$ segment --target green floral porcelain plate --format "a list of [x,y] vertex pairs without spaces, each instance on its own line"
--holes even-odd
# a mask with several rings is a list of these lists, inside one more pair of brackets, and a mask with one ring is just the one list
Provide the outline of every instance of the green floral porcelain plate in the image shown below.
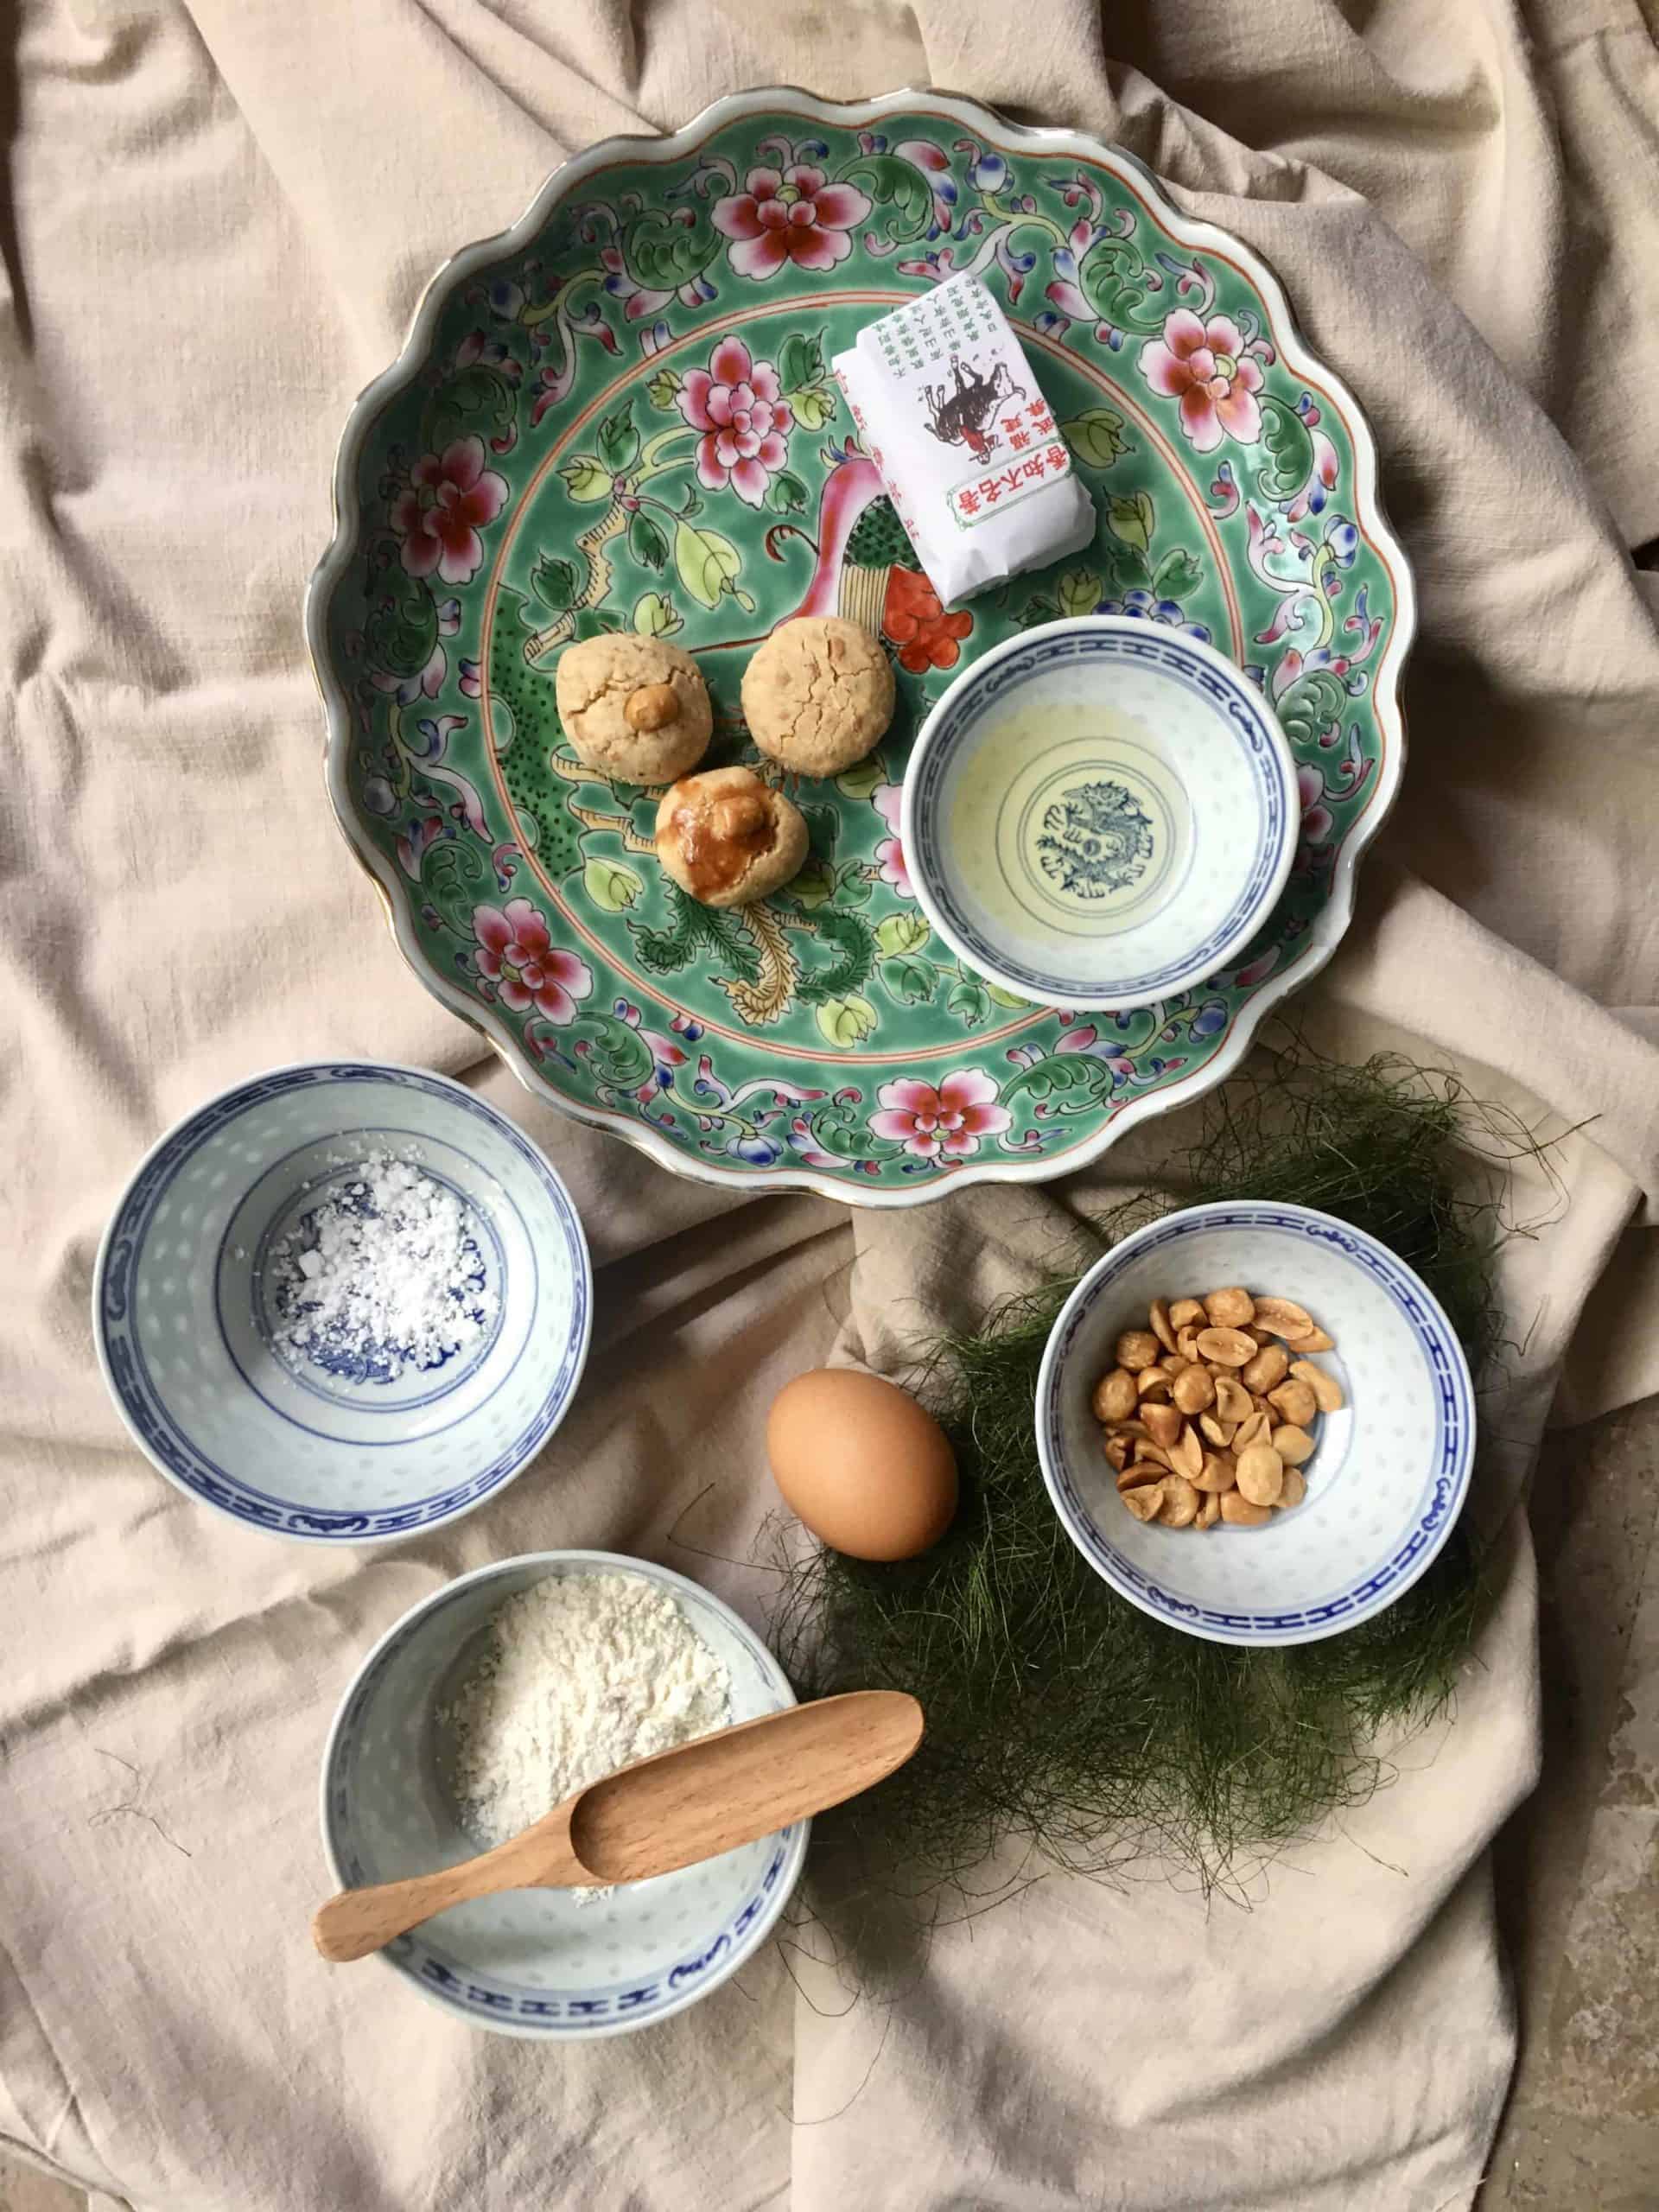
[[[397,940],[423,982],[485,1033],[538,1094],[699,1179],[752,1187],[807,1187],[861,1204],[915,1204],[977,1179],[1045,1179],[1090,1160],[1138,1118],[1186,1101],[1225,1076],[1266,1010],[1327,959],[1351,918],[1357,860],[1384,815],[1403,769],[1398,680],[1414,623],[1409,569],[1378,508],[1373,441],[1346,388],[1306,352],[1272,274],[1236,240],[1179,214],[1132,158],[1069,132],[1022,129],[963,100],[914,91],[847,107],[775,89],[726,99],[671,138],[610,140],[559,169],[512,230],[460,253],[429,287],[403,354],[358,402],[336,463],[337,533],[308,598],[308,636],[328,711],[330,794],[346,837],[383,891]],[[1032,624],[1090,611],[1131,614],[1215,643],[1265,689],[1295,752],[1303,814],[1295,871],[1268,925],[1225,972],[1157,1007],[1090,1015],[1025,1004],[957,963],[916,904],[898,829],[906,749],[925,711],[966,661]],[[833,610],[879,631],[895,658],[900,708],[880,753],[833,783],[791,785],[813,836],[804,873],[762,906],[714,912],[685,899],[654,862],[652,793],[594,778],[562,740],[552,673],[563,645],[610,628],[674,638],[697,653],[717,709],[710,765],[753,757],[737,709],[747,653],[785,617]],[[1090,549],[952,612],[941,609],[862,451],[828,364],[866,322],[921,289],[969,267],[983,274],[1014,320],[1100,513]]]

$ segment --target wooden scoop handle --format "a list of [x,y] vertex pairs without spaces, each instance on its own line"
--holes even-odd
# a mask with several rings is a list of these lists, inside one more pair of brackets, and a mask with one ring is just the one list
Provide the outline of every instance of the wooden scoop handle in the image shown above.
[[527,1831],[489,1852],[435,1872],[337,1893],[313,1916],[312,1933],[317,1951],[332,1963],[355,1961],[378,1950],[416,1925],[456,1904],[505,1890],[524,1886],[587,1885],[595,1878],[570,1849],[569,1836],[570,1812],[581,1800],[579,1793]]

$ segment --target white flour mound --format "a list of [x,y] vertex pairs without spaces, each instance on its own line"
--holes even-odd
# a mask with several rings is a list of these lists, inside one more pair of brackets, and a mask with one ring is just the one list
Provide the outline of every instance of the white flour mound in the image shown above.
[[308,1219],[305,1230],[291,1231],[273,1251],[270,1263],[283,1323],[278,1346],[291,1364],[334,1355],[379,1363],[387,1379],[396,1380],[411,1363],[418,1370],[475,1342],[494,1319],[497,1294],[478,1283],[480,1238],[471,1212],[454,1192],[406,1159],[379,1151],[368,1156],[353,1182],[329,1196]]
[[[575,1792],[621,1766],[718,1729],[729,1719],[730,1679],[726,1666],[700,1637],[676,1599],[660,1586],[631,1575],[601,1573],[550,1576],[505,1601],[491,1624],[485,1651],[443,1717],[453,1733],[452,1790],[462,1827],[480,1847],[490,1847],[521,1832]],[[592,1888],[572,1892],[582,1902],[608,1893]]]

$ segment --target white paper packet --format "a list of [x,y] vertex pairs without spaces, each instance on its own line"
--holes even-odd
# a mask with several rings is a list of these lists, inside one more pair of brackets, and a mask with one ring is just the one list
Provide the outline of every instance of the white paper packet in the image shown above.
[[965,271],[868,327],[832,364],[862,438],[933,588],[946,607],[1015,574],[1079,550],[1094,535],[1097,518],[1025,353],[996,301],[977,276]]

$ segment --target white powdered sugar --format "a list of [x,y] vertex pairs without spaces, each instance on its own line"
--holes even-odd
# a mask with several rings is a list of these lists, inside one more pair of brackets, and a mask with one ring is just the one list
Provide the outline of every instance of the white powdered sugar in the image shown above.
[[425,1369],[476,1342],[495,1318],[497,1294],[486,1285],[479,1226],[458,1194],[405,1157],[382,1151],[368,1155],[353,1178],[334,1190],[269,1255],[280,1352],[294,1365],[309,1360],[340,1372],[378,1381],[396,1380],[409,1368]]
[[[700,1637],[676,1599],[662,1586],[632,1575],[598,1573],[550,1576],[505,1601],[490,1624],[485,1651],[443,1717],[452,1732],[451,1787],[461,1825],[482,1847],[493,1847],[528,1827],[574,1793],[625,1764],[715,1731],[728,1721],[730,1682],[727,1667]],[[594,1888],[572,1892],[583,1903],[607,1892]]]

